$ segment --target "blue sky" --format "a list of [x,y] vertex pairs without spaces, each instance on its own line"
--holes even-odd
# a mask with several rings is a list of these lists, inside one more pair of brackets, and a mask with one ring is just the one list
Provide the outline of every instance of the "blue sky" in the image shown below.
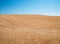
[[0,14],[38,14],[51,15],[60,16],[60,0],[0,0]]

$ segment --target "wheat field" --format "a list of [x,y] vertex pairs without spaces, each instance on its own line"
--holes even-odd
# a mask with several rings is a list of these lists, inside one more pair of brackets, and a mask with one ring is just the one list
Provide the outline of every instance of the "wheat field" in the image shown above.
[[48,16],[34,15],[0,15],[0,44],[60,44],[60,16]]

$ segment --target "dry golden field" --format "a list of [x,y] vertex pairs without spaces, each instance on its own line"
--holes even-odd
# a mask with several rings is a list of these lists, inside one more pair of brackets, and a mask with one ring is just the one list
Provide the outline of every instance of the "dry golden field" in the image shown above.
[[60,16],[48,16],[34,15],[0,15],[0,44],[60,44]]

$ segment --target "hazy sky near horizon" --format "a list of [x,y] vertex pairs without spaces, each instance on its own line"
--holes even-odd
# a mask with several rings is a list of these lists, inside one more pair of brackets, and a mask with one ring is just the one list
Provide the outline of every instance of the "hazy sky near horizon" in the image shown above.
[[60,0],[0,0],[0,14],[38,14],[51,15],[60,16]]

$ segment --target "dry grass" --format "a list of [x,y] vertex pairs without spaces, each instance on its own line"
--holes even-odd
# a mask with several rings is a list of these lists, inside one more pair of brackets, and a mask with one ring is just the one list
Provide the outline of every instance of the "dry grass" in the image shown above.
[[58,17],[54,16],[56,17],[52,16],[40,16],[34,15],[36,16],[32,15],[0,15],[0,44],[60,44],[60,15],[59,17],[57,16]]

